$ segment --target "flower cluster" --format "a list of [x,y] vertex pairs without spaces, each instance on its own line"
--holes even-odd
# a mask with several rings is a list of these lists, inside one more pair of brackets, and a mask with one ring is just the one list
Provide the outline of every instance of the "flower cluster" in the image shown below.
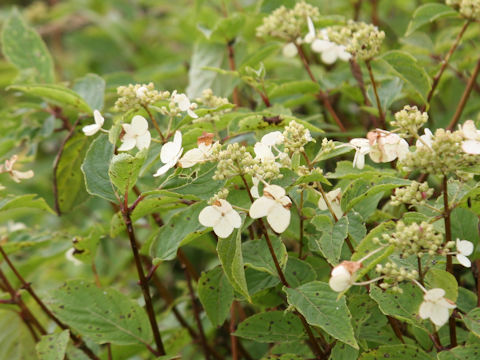
[[383,282],[378,285],[383,289],[390,289],[393,291],[401,293],[402,289],[398,285],[402,282],[408,280],[414,280],[418,278],[418,270],[409,270],[396,264],[392,262],[388,262],[384,265],[378,263],[375,270],[378,274],[382,276]]
[[396,188],[394,195],[391,196],[391,201],[392,205],[406,204],[413,205],[420,205],[425,204],[426,200],[432,196],[434,191],[433,189],[429,188],[428,183],[420,183],[414,180],[409,186],[401,188]]
[[295,121],[291,121],[285,128],[283,134],[284,142],[284,146],[285,152],[299,153],[304,151],[304,146],[309,142],[314,141],[310,133],[310,131],[300,124]]
[[416,106],[410,107],[412,106],[407,105],[400,111],[395,113],[395,120],[391,122],[391,125],[399,129],[401,135],[406,137],[409,136],[416,136],[419,130],[428,120],[428,113],[419,111]]
[[212,179],[221,180],[231,178],[240,175],[251,175],[253,166],[256,162],[253,157],[248,151],[245,146],[242,146],[237,143],[233,143],[228,145],[226,149],[222,150],[216,155],[215,160],[218,161],[217,168],[215,173]]
[[480,18],[480,2],[477,0],[446,0],[446,4],[458,8],[461,15],[468,19],[478,21]]
[[165,115],[171,118],[182,116],[182,112],[187,112],[187,115],[194,119],[198,118],[198,115],[194,111],[199,106],[195,102],[191,102],[189,98],[184,93],[179,93],[175,90],[171,95],[167,106],[162,106],[159,111],[164,115]]
[[121,86],[117,88],[117,93],[119,96],[115,104],[115,111],[124,111],[124,112],[141,108],[141,107],[151,105],[160,101],[166,100],[171,94],[167,91],[160,92],[155,89],[153,82],[148,84],[130,84],[127,86]]

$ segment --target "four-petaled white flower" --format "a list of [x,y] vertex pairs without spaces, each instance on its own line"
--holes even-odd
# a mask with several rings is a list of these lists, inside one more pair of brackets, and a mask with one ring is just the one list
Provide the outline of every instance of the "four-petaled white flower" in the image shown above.
[[13,167],[18,158],[18,156],[17,155],[13,155],[10,159],[5,160],[4,164],[0,165],[0,173],[5,173],[3,172],[9,173],[10,177],[17,183],[20,183],[21,180],[33,178],[34,174],[33,170],[29,170],[24,172],[22,171],[14,170]]
[[337,292],[342,292],[346,290],[353,285],[353,274],[363,266],[360,262],[344,261],[336,266],[332,269],[331,276],[329,281],[329,285],[331,289]]
[[275,232],[280,233],[284,232],[289,225],[291,216],[290,209],[292,203],[290,199],[283,188],[277,185],[267,185],[263,191],[263,196],[254,201],[249,210],[250,217],[254,219],[260,218],[266,216],[269,224]]
[[165,143],[162,148],[160,154],[160,160],[165,164],[160,168],[159,168],[153,176],[156,177],[165,174],[168,170],[176,165],[180,158],[183,152],[182,141],[182,135],[180,131],[176,131],[174,137],[174,141]]
[[353,167],[357,167],[359,169],[363,169],[365,164],[365,156],[370,152],[371,148],[369,140],[364,138],[354,138],[347,144],[345,145],[354,148],[356,152],[354,158],[353,163]]
[[456,257],[460,264],[466,267],[471,267],[471,262],[468,258],[473,252],[474,247],[473,243],[467,240],[461,240],[457,238],[456,241],[456,245],[457,253]]
[[460,129],[462,130],[463,136],[466,140],[463,141],[461,145],[464,152],[468,154],[476,155],[480,154],[480,131],[476,129],[474,122],[471,120],[467,120]]
[[294,57],[296,56],[298,52],[296,44],[292,42],[290,42],[283,46],[282,52],[283,56],[290,58]]
[[368,133],[367,138],[370,143],[370,150],[369,155],[372,160],[377,163],[384,162],[390,162],[396,159],[403,159],[407,154],[409,150],[409,146],[407,142],[397,134],[382,130],[377,129]]
[[172,94],[171,96],[172,100],[176,103],[181,111],[186,111],[188,115],[192,118],[198,118],[198,115],[192,110],[196,108],[196,103],[191,103],[188,97],[184,94],[183,93],[179,94],[175,90]]
[[213,205],[205,207],[199,214],[199,222],[204,226],[209,227],[213,227],[213,230],[218,237],[223,238],[227,238],[233,232],[234,228],[241,228],[241,218],[237,211],[234,210],[229,202],[220,198]]
[[339,59],[343,61],[347,61],[351,59],[351,54],[347,51],[345,46],[337,44],[326,39],[317,39],[313,41],[311,47],[313,51],[321,54],[321,59],[325,64],[330,65],[334,63]]
[[421,305],[419,309],[419,314],[422,319],[426,319],[429,318],[435,325],[439,327],[443,325],[448,321],[449,315],[449,309],[453,309],[457,306],[453,302],[445,298],[445,290],[439,288],[435,288],[427,291],[424,295],[424,300]]
[[[343,216],[343,212],[341,206],[341,190],[342,189],[338,188],[336,189],[331,191],[326,194],[327,199],[331,206],[334,213],[337,218],[338,219],[342,217]],[[320,210],[328,210],[328,207],[323,196],[321,196],[318,202],[318,206]]]
[[427,146],[430,148],[432,147],[433,139],[433,133],[427,128],[425,128],[424,131],[424,135],[420,136],[420,139],[416,141],[416,147],[418,148],[426,145]]
[[104,123],[104,119],[100,112],[98,110],[94,110],[94,124],[88,125],[82,128],[82,130],[86,136],[91,136],[97,133],[102,127]]
[[118,149],[118,151],[127,151],[132,149],[136,146],[140,150],[147,149],[150,145],[151,139],[151,135],[148,129],[148,122],[143,116],[137,115],[132,118],[131,124],[123,124],[122,126],[125,133],[122,139],[122,145]]
[[198,147],[190,150],[186,152],[182,158],[178,162],[179,166],[183,168],[189,168],[197,164],[208,160],[212,152],[213,148],[213,143],[212,141],[214,134],[210,133],[205,133],[197,139],[197,143]]

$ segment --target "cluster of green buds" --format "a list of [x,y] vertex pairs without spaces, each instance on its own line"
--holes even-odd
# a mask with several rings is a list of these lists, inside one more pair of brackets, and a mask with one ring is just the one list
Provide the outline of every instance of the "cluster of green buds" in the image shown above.
[[285,128],[283,133],[284,141],[284,151],[286,152],[299,153],[304,151],[304,146],[309,142],[314,141],[311,135],[309,130],[305,128],[302,124],[297,123],[297,122],[292,120]]
[[428,113],[419,111],[416,106],[410,107],[412,106],[406,105],[402,110],[395,113],[395,120],[391,122],[391,125],[399,130],[399,134],[404,137],[417,136],[419,130],[428,120]]
[[[280,172],[281,164],[273,160],[265,161],[261,161],[258,159],[254,159],[254,162],[250,169],[247,169],[248,173],[254,174],[258,177],[266,181],[270,181],[271,180],[280,178],[283,176]],[[290,160],[288,157],[286,159]]]
[[420,205],[425,204],[426,200],[432,196],[434,191],[433,189],[429,188],[428,183],[420,183],[414,180],[409,186],[401,188],[397,188],[394,195],[391,196],[391,204],[394,205],[405,204],[416,205]]
[[461,15],[468,19],[476,21],[480,20],[480,1],[476,0],[446,0],[446,4],[454,7],[458,9]]
[[351,54],[358,60],[365,60],[367,61],[373,58],[380,52],[381,46],[385,37],[385,33],[379,30],[376,26],[362,22],[357,22],[350,20],[346,26],[334,26],[327,29],[327,32],[329,40],[346,47],[347,52]]
[[[227,98],[219,97],[214,95],[212,89],[206,89],[202,91],[201,97],[195,99],[195,102],[205,106],[210,109],[216,109],[226,105],[231,104]],[[193,120],[193,123],[206,122],[215,122],[221,119],[219,118],[226,113],[231,111],[230,107],[225,109],[218,110],[208,113],[198,118]]]
[[319,9],[303,1],[297,3],[293,9],[288,9],[283,5],[278,8],[271,14],[263,19],[263,24],[257,28],[256,32],[258,37],[272,36],[287,41],[294,41],[302,35],[302,29],[306,28],[307,24],[307,17],[309,17],[315,22],[320,17]]
[[[455,243],[443,245],[443,235],[435,230],[432,224],[425,222],[419,223],[414,223],[407,225],[402,221],[398,221],[395,230],[392,234],[382,234],[382,241],[395,246],[396,250],[400,252],[402,257],[407,257],[411,255],[415,255],[420,258],[426,254],[432,256],[436,254],[443,255],[447,253],[449,248],[454,247]],[[377,238],[376,238],[376,243],[381,241]]]
[[224,200],[228,197],[229,191],[227,188],[222,188],[222,189],[209,199],[208,202],[209,205],[212,205],[219,202],[220,199]]
[[253,175],[252,168],[258,163],[247,150],[246,147],[242,146],[237,143],[233,143],[228,145],[226,149],[222,150],[217,154],[212,154],[212,155],[218,163],[216,171],[213,177],[214,180],[221,180],[231,178],[238,175],[244,175],[248,174]]
[[399,283],[408,280],[416,280],[418,277],[418,271],[414,269],[410,270],[404,267],[402,267],[392,262],[389,262],[384,265],[378,264],[375,269],[378,274],[382,276],[383,282],[378,285],[383,289],[390,289],[395,292],[402,293],[402,289],[399,287]]
[[130,84],[127,86],[121,86],[117,88],[117,93],[119,96],[115,104],[115,111],[124,112],[131,110],[136,110],[142,107],[150,105],[168,99],[171,94],[167,91],[160,92],[156,90],[153,83],[147,84]]

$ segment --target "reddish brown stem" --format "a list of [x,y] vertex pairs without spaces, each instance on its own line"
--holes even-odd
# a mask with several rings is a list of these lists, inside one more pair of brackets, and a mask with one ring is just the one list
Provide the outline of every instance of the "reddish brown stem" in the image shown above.
[[379,122],[378,124],[375,124],[375,126],[380,128],[383,129],[385,128],[385,116],[383,112],[380,100],[378,93],[376,82],[374,78],[373,72],[370,61],[368,60],[366,61],[365,61],[368,71],[375,97],[379,114],[378,116]]
[[230,313],[231,314],[229,330],[230,334],[231,346],[232,360],[237,360],[239,359],[238,352],[238,340],[234,334],[234,333],[236,329],[236,310],[235,312],[236,303],[237,302],[233,301],[231,306]]
[[[164,141],[165,143],[165,138],[155,118],[148,107],[149,106],[144,105],[143,107],[147,113],[153,125],[160,137],[163,143]],[[168,133],[167,136],[168,138]]]
[[[230,40],[227,44],[228,57],[230,70],[235,72],[236,67],[235,62],[235,58],[233,44]],[[234,87],[232,95],[234,105],[235,103],[236,107],[240,107],[240,100],[239,96],[238,89],[237,87]]]

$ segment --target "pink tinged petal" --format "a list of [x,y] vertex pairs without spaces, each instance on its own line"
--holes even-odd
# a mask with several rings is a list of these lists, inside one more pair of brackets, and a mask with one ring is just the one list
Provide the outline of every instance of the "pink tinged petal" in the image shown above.
[[238,212],[232,209],[232,210],[226,213],[225,212],[225,217],[234,228],[240,228],[242,223],[241,218]]
[[465,140],[467,141],[463,141],[461,146],[464,152],[468,154],[476,155],[480,154],[480,141],[474,140]]
[[449,312],[447,308],[440,306],[433,306],[432,309],[430,316],[431,321],[437,326],[440,327],[444,325],[448,320],[449,316]]
[[444,290],[441,288],[433,288],[435,289],[428,290],[424,295],[424,300],[429,301],[437,301],[444,297],[445,295],[445,290]]
[[277,204],[274,200],[263,196],[258,199],[254,201],[254,202],[251,206],[249,212],[250,217],[254,219],[255,219],[267,216],[270,212],[271,208]]
[[428,301],[424,301],[420,306],[419,311],[419,316],[423,319],[425,319],[430,318],[432,311],[434,307],[433,303],[432,303]]
[[213,229],[216,235],[220,238],[226,238],[232,234],[234,228],[232,224],[224,217],[222,217],[218,223],[214,226],[213,225]]
[[137,137],[136,140],[136,145],[139,150],[141,150],[149,148],[151,141],[151,135],[149,131],[146,131],[145,134],[142,135]]
[[143,116],[137,115],[135,116],[134,116],[131,122],[131,126],[132,132],[136,135],[143,135],[148,129],[148,122]]
[[264,194],[267,193],[273,196],[277,200],[285,196],[285,190],[281,187],[277,185],[269,185],[264,188]]
[[157,172],[152,176],[157,177],[164,174],[176,164],[168,163],[167,163],[157,170]]
[[290,58],[294,57],[297,55],[298,51],[294,43],[288,43],[283,47],[282,52],[283,56]]
[[100,127],[102,127],[104,123],[104,118],[98,110],[94,110],[94,118],[95,124],[99,126]]
[[126,151],[130,150],[134,148],[136,144],[136,139],[132,137],[127,137],[127,135],[125,135],[122,140],[122,144],[118,149],[118,151]]
[[199,213],[199,217],[198,219],[201,225],[205,226],[206,227],[212,227],[218,224],[222,217],[222,215],[217,206],[207,206]]
[[276,203],[271,209],[267,216],[267,220],[269,224],[276,233],[281,233],[285,231],[288,227],[290,222],[290,216],[291,218],[290,210],[285,209],[281,204]]
[[461,254],[457,254],[456,257],[459,263],[465,267],[470,268],[471,266],[471,261],[465,256]]
[[91,136],[95,134],[100,130],[100,126],[96,124],[90,124],[92,125],[88,125],[82,128],[82,130],[86,136]]

